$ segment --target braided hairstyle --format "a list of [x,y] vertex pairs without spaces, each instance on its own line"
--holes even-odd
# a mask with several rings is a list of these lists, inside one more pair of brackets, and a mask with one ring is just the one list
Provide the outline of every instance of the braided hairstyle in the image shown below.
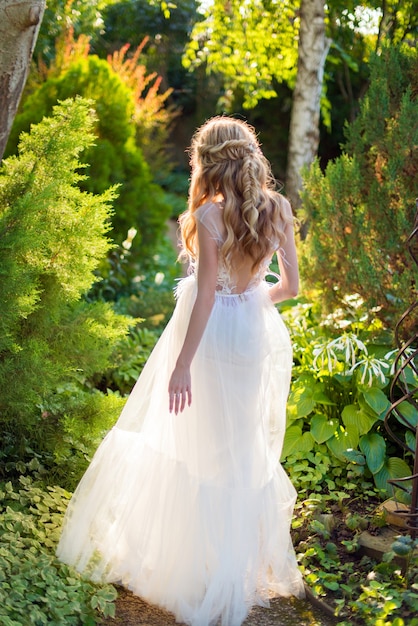
[[261,150],[254,129],[243,121],[225,116],[217,116],[205,123],[194,135],[190,149],[192,173],[187,211],[180,216],[180,222],[183,245],[183,256],[190,256],[193,260],[197,255],[197,231],[196,220],[193,214],[197,208],[206,202],[222,196],[224,204],[224,222],[226,229],[226,238],[221,248],[220,253],[228,267],[239,266],[240,260],[249,256],[252,260],[252,267],[255,272],[262,261],[285,242],[284,230],[290,218],[286,217],[284,210],[284,198],[274,190],[275,182],[272,176],[270,165]]

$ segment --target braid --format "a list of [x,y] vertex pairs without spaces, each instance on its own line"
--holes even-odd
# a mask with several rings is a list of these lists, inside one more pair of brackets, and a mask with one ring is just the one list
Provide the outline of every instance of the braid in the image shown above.
[[203,144],[198,147],[198,153],[203,167],[216,165],[225,161],[236,161],[240,159],[243,159],[254,151],[254,146],[246,139],[242,139],[240,140],[227,140],[220,144],[216,145],[207,145]]
[[247,156],[244,160],[243,164],[242,175],[243,188],[242,189],[243,202],[242,207],[242,217],[250,232],[251,237],[257,241],[258,241],[258,235],[256,228],[259,216],[259,212],[257,207],[258,201],[258,192],[257,194],[258,182],[254,174],[254,164],[251,156]]

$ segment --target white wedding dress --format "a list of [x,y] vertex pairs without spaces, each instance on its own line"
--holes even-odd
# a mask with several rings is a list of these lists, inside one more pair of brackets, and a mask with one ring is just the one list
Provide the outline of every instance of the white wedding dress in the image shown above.
[[[268,259],[243,293],[236,295],[225,267],[220,267],[214,307],[191,367],[193,404],[177,415],[168,411],[168,382],[183,341],[196,294],[195,274],[181,280],[177,289],[177,304],[172,317],[154,349],[114,428],[107,434],[70,501],[57,554],[62,561],[72,565],[92,580],[120,583],[144,599],[172,611],[178,621],[193,626],[240,626],[254,603],[265,606],[273,595],[303,596],[303,580],[297,566],[289,530],[296,493],[279,461],[285,428],[285,412],[291,372],[292,354],[288,331],[269,298],[266,277]],[[196,215],[218,242],[222,241],[219,204],[209,203],[199,208]]]

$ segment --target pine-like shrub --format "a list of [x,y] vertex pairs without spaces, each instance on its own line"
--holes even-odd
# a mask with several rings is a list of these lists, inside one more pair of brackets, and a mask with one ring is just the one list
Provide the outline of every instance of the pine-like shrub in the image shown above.
[[[89,377],[108,368],[114,347],[127,330],[131,319],[116,314],[110,305],[103,302],[87,302],[83,297],[95,280],[94,272],[112,244],[107,236],[110,227],[111,203],[116,193],[111,189],[97,196],[79,189],[78,184],[81,179],[79,157],[81,151],[93,144],[95,119],[90,102],[78,98],[63,102],[54,109],[54,113],[21,137],[19,155],[4,160],[0,173],[0,425],[2,457],[24,456],[27,449],[48,450],[52,453],[58,441],[71,433],[71,418],[83,423],[86,438],[109,426],[109,417],[105,397],[96,398],[97,392],[88,388]],[[110,398],[114,420],[118,402]]]
[[118,196],[114,203],[115,212],[112,218],[112,236],[119,244],[123,241],[129,228],[134,226],[138,232],[132,252],[134,259],[139,259],[145,264],[155,251],[166,230],[165,223],[171,212],[160,187],[153,182],[151,173],[137,140],[137,133],[135,121],[135,95],[133,89],[112,69],[110,63],[93,55],[74,54],[75,60],[67,59],[62,69],[49,75],[46,80],[27,97],[23,104],[22,110],[16,117],[8,144],[8,153],[15,151],[20,132],[29,130],[30,124],[39,122],[45,115],[49,115],[56,101],[80,95],[91,100],[97,115],[96,140],[89,148],[84,159],[89,165],[89,178],[80,182],[81,188],[94,193],[101,193],[112,185],[119,184]]
[[375,308],[377,315],[390,324],[416,297],[413,264],[406,247],[406,241],[413,228],[415,209],[415,199],[418,194],[418,52],[414,49],[401,49],[389,48],[371,59],[370,87],[361,105],[359,116],[346,130],[346,142],[341,156],[328,164],[325,173],[321,172],[318,162],[314,163],[304,180],[303,206],[309,229],[307,238],[302,247],[302,274],[306,285],[319,288],[328,309],[337,306],[347,294],[359,293],[369,310]]

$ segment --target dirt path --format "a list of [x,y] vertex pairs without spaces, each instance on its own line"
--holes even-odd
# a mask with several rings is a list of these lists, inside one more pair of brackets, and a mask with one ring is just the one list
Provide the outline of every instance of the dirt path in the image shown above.
[[[253,609],[243,626],[331,626],[334,622],[315,608],[307,601],[302,601],[291,599],[276,598],[272,600],[270,610],[257,607]],[[126,590],[120,589],[116,607],[116,615],[115,619],[108,618],[103,622],[103,626],[179,626],[172,614],[146,603]]]

